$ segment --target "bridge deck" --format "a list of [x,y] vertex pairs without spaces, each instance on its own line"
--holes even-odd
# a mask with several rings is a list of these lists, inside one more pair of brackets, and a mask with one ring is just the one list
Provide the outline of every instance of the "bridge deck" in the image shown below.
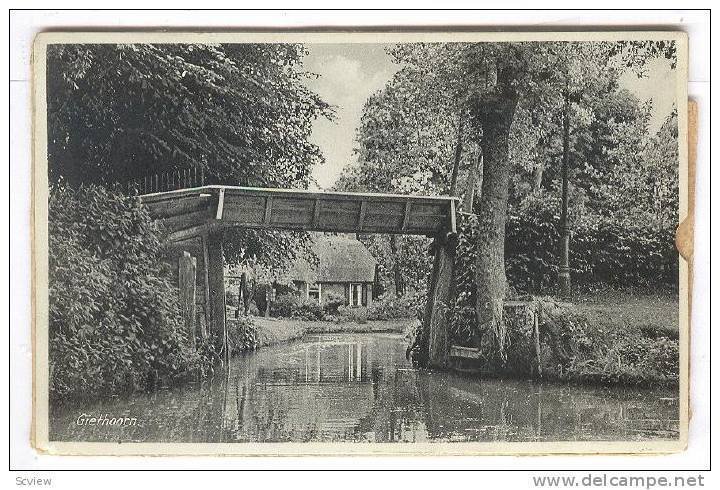
[[292,230],[358,233],[393,233],[398,234],[435,235],[455,232],[455,209],[458,198],[366,193],[347,193],[226,186],[214,185],[142,195],[141,200],[155,218],[159,219],[170,233],[170,239],[181,240],[226,226]]

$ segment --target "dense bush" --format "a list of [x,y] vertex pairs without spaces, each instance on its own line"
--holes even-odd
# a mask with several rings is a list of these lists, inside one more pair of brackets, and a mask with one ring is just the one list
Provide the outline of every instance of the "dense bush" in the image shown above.
[[382,297],[372,302],[368,310],[368,320],[385,320],[415,318],[415,309],[414,298],[410,293],[397,298],[395,295],[390,294]]
[[236,319],[228,320],[228,342],[231,354],[235,354],[247,350],[254,350],[258,345],[257,327],[252,317],[248,316],[241,316]]
[[[644,286],[675,288],[678,280],[678,256],[674,242],[674,230],[669,228],[660,229],[653,223],[621,223],[612,216],[587,216],[576,221],[572,228],[570,265],[573,282],[581,286],[590,286],[601,284],[618,288]],[[506,262],[508,278],[518,290],[538,292],[545,290],[556,280],[560,238],[558,228],[557,203],[547,199],[531,201],[523,208],[510,212],[506,228]]]
[[344,296],[334,293],[330,293],[325,299],[323,305],[323,309],[326,316],[335,316],[338,314],[338,310],[341,306],[345,305],[345,300]]
[[[570,248],[570,263],[573,285],[580,288],[590,288],[598,286],[621,288],[633,287],[676,288],[678,279],[678,256],[674,242],[674,230],[670,228],[659,229],[653,224],[637,222],[633,223],[622,223],[609,216],[600,217],[587,215],[573,224]],[[551,292],[556,285],[559,259],[559,202],[544,195],[535,199],[528,199],[522,206],[508,211],[506,227],[505,260],[507,278],[510,286],[517,291],[537,294]],[[472,294],[474,275],[476,221],[471,217],[461,220],[457,263],[459,293]]]
[[294,309],[299,301],[299,297],[294,294],[284,294],[282,295],[278,295],[270,305],[270,316],[275,317],[288,318],[292,317]]
[[304,300],[299,295],[288,293],[289,294],[278,295],[276,299],[270,304],[270,315],[274,317],[287,318],[295,318],[305,320],[322,320],[325,314],[322,306],[313,300]]
[[597,349],[590,358],[574,358],[563,373],[564,377],[575,380],[592,381],[610,384],[616,383],[642,385],[655,384],[674,384],[678,382],[679,376],[679,350],[677,341],[664,337],[654,338],[631,337],[623,339],[618,339],[617,343],[603,349]]
[[157,228],[135,198],[97,186],[84,186],[74,190],[61,184],[50,189],[49,208],[49,313],[50,389],[51,395],[69,395],[119,391],[144,387],[162,377],[179,375],[196,367],[201,358],[191,349],[188,335],[182,327],[177,291],[171,282],[169,267],[163,260],[163,249]]
[[322,320],[324,316],[324,311],[322,306],[315,300],[309,299],[311,300],[299,300],[294,306],[292,310],[292,317],[294,318],[311,321],[316,320]]
[[368,311],[366,307],[358,307],[342,306],[338,308],[338,312],[337,321],[342,322],[351,322],[359,324],[363,324],[367,323],[368,317]]

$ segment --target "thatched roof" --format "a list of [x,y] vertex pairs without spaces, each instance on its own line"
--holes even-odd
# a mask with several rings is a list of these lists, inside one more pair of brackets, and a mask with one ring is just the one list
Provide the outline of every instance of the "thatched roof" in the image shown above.
[[354,238],[338,235],[320,235],[315,237],[313,248],[319,262],[316,268],[312,267],[308,261],[303,258],[297,259],[289,273],[291,280],[311,283],[324,282],[374,282],[376,260],[362,243]]

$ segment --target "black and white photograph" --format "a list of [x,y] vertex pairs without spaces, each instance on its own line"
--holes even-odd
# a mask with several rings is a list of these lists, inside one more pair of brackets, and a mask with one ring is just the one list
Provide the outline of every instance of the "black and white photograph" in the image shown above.
[[687,35],[679,31],[569,32],[386,32],[364,33],[320,32],[230,33],[68,32],[39,34],[33,46],[34,135],[34,445],[49,454],[396,454],[651,453],[681,451],[688,442],[688,266],[676,248],[676,234],[688,211]]

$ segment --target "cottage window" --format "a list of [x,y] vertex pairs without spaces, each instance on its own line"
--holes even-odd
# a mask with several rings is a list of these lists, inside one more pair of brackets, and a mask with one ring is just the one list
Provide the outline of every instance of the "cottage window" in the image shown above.
[[362,284],[358,283],[350,283],[350,306],[357,307],[362,306]]
[[314,285],[308,286],[307,293],[307,299],[315,301],[319,304],[321,303],[321,284],[316,284]]

